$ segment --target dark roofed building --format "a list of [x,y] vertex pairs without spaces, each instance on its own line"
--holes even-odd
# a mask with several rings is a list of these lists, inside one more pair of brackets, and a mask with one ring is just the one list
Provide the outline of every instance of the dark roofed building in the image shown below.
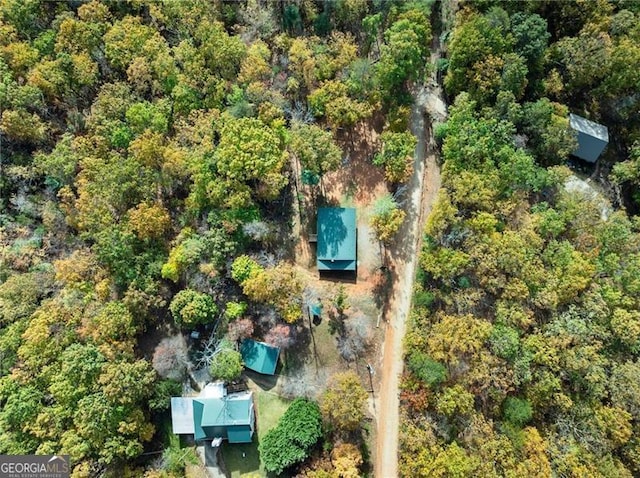
[[578,147],[573,153],[575,156],[588,162],[596,162],[609,141],[608,129],[603,125],[591,121],[575,114],[570,114],[570,127],[577,132]]
[[356,247],[356,213],[354,208],[319,208],[317,219],[317,266],[319,271],[355,271],[357,266]]

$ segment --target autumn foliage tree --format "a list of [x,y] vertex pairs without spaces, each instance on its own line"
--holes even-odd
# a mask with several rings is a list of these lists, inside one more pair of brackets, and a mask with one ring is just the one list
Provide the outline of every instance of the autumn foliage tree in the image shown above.
[[385,179],[393,184],[406,182],[409,178],[413,170],[413,155],[417,140],[410,132],[395,133],[388,130],[381,135],[382,147],[381,151],[375,156],[373,162],[375,165],[384,167],[385,171]]
[[406,212],[399,207],[397,201],[390,195],[388,194],[378,198],[374,204],[373,213],[370,219],[370,223],[374,230],[377,238],[381,242],[387,244],[391,242],[402,225],[406,216]]
[[189,362],[187,352],[187,346],[182,334],[177,336],[165,338],[158,345],[154,351],[152,362],[154,370],[162,377],[177,380],[181,380],[186,372]]
[[243,292],[252,300],[268,304],[274,307],[286,322],[293,323],[300,319],[302,313],[301,306],[303,285],[294,268],[290,264],[282,263],[272,268],[267,268],[257,272],[250,272],[250,276],[242,282]]
[[359,428],[365,415],[365,405],[368,395],[360,382],[360,378],[353,372],[343,372],[334,375],[327,390],[323,395],[320,401],[321,408],[324,419],[333,427],[337,430],[343,432],[353,431]]
[[184,289],[177,294],[171,302],[170,309],[174,319],[178,325],[183,325],[187,327],[191,327],[212,321],[217,313],[218,309],[212,298],[207,294],[201,293],[191,289]]

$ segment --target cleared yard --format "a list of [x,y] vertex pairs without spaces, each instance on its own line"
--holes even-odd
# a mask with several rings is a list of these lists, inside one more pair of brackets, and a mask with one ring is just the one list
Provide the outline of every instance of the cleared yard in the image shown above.
[[222,449],[222,458],[225,468],[232,478],[241,477],[264,477],[268,476],[261,464],[258,449],[259,442],[269,430],[276,426],[280,418],[284,414],[290,402],[270,392],[257,390],[253,386],[256,411],[256,421],[257,431],[251,444],[232,444],[224,443]]

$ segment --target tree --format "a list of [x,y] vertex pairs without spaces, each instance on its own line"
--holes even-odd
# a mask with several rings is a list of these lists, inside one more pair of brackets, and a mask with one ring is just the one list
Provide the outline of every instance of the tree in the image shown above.
[[90,337],[97,344],[105,345],[113,348],[117,350],[132,350],[134,338],[138,330],[138,328],[131,313],[121,301],[111,301],[100,308],[96,314],[85,317],[83,321],[82,334],[87,337]]
[[365,414],[365,406],[368,396],[368,394],[361,384],[358,376],[353,372],[343,372],[334,375],[331,379],[329,387],[320,400],[320,404],[323,416],[328,423],[337,430],[344,432],[355,431],[361,424]]
[[529,402],[526,400],[515,397],[509,397],[504,401],[503,410],[505,420],[516,426],[521,427],[531,420],[533,412],[532,408]]
[[640,385],[637,381],[632,379],[640,370],[640,363],[628,361],[627,362],[619,364],[613,370],[608,387],[610,391],[611,399],[611,403],[616,407],[625,410],[631,414],[634,419],[640,418]]
[[141,203],[133,209],[129,210],[129,225],[138,238],[143,240],[156,239],[162,239],[164,234],[170,226],[170,217],[168,211],[162,206],[157,204]]
[[610,74],[610,66],[612,51],[612,41],[608,34],[604,32],[593,34],[587,31],[583,31],[577,37],[565,37],[553,45],[552,57],[558,58],[562,66],[562,71],[567,88],[571,90],[578,90],[592,86],[596,84]]
[[[256,37],[261,38],[269,38],[277,30],[277,26],[274,9],[267,4],[262,4],[255,0],[249,0],[244,8],[240,9],[239,16],[247,26],[247,30],[246,35],[250,38]],[[252,55],[249,47],[248,56]]]
[[322,436],[320,411],[317,404],[306,399],[300,398],[293,401],[279,421],[277,426],[268,432],[259,445],[260,456],[266,470],[279,475],[286,469],[306,459],[313,448]]
[[154,34],[153,28],[143,25],[139,17],[127,16],[121,20],[115,22],[111,28],[107,31],[104,37],[104,45],[106,57],[114,67],[124,70],[132,61],[137,56],[141,54],[145,44]]
[[227,118],[220,132],[220,142],[214,153],[214,161],[217,171],[223,176],[232,181],[247,181],[256,180],[264,186],[257,189],[258,195],[266,199],[274,198],[286,183],[286,179],[282,174],[282,169],[285,163],[285,155],[283,149],[283,142],[276,131],[256,118]]
[[436,410],[440,413],[448,417],[469,416],[473,410],[474,400],[474,396],[466,390],[461,385],[457,384],[452,387],[448,387],[444,389],[437,399],[436,406]]
[[425,382],[429,387],[434,388],[436,387],[446,380],[447,376],[446,368],[440,363],[433,360],[426,354],[417,350],[413,350],[408,358],[407,363],[409,370],[421,380]]
[[377,166],[383,166],[385,169],[385,179],[391,183],[403,183],[408,180],[413,170],[413,154],[418,140],[409,132],[401,132],[399,133],[388,131],[382,134],[380,138],[383,144],[381,151],[374,157],[373,163]]
[[29,113],[24,110],[17,110],[5,109],[0,117],[0,131],[7,136],[9,140],[15,141],[19,143],[38,144],[42,142],[46,139],[47,131],[46,125],[36,113]]
[[492,327],[488,321],[468,315],[464,316],[442,315],[432,328],[427,341],[428,351],[433,359],[451,365],[457,364],[474,357],[483,347],[490,335]]
[[387,194],[377,199],[373,208],[373,214],[370,219],[370,223],[376,234],[377,239],[383,243],[387,244],[391,242],[393,238],[400,228],[406,216],[406,212],[399,208],[397,201],[391,195]]
[[326,117],[331,127],[335,130],[341,127],[347,127],[353,125],[372,114],[373,108],[369,104],[349,98],[347,85],[343,81],[337,80],[327,80],[322,83],[321,86],[309,94],[308,98],[309,107],[313,114]]
[[466,18],[454,32],[449,47],[450,54],[447,72],[444,83],[448,93],[453,96],[467,90],[474,71],[478,69],[477,65],[489,57],[497,58],[510,49],[513,39],[505,30],[506,25],[502,23],[493,26],[488,18],[474,12]]
[[31,272],[22,274],[11,274],[0,286],[0,324],[5,326],[19,320],[30,316],[37,308],[40,300],[46,293],[48,288],[52,285],[51,281],[52,277],[48,274]]
[[335,473],[341,478],[357,478],[361,476],[360,466],[362,465],[363,461],[361,452],[354,444],[348,443],[341,443],[334,448],[331,455]]
[[183,228],[176,238],[166,263],[162,267],[161,272],[162,276],[176,282],[182,277],[187,278],[197,270],[194,266],[198,265],[203,261],[207,261],[209,267],[215,271],[219,271],[229,257],[236,249],[237,243],[225,229],[214,223],[211,227],[202,234],[197,234],[189,227]]
[[71,184],[75,175],[78,164],[80,159],[73,145],[73,136],[67,133],[61,137],[56,144],[53,150],[47,154],[42,152],[34,155],[34,162],[38,170],[48,178],[54,181],[59,186]]
[[293,342],[292,331],[292,327],[288,325],[283,324],[279,324],[269,330],[265,337],[265,342],[281,349],[281,350],[285,350],[291,346]]
[[294,123],[291,133],[291,138],[289,146],[294,155],[299,159],[303,169],[321,177],[326,173],[335,170],[340,164],[342,157],[342,152],[335,142],[331,132],[325,131],[316,125],[308,124]]
[[366,14],[368,7],[366,0],[337,0],[334,7],[335,8],[334,13],[336,19],[336,23],[343,28],[350,29],[348,28],[355,29],[355,25],[359,25],[361,20]]
[[157,381],[154,388],[153,395],[149,400],[149,408],[153,411],[160,412],[170,410],[171,398],[177,396],[181,395],[183,390],[182,383],[172,379],[166,379]]
[[145,418],[141,409],[136,407],[126,407],[112,403],[102,392],[83,397],[79,402],[73,418],[74,428],[65,431],[60,438],[61,450],[66,454],[71,455],[73,461],[76,462],[93,457],[98,457],[100,461],[108,465],[121,460],[126,460],[139,455],[143,450],[143,443],[149,441],[153,437],[154,427]]
[[380,48],[380,60],[377,66],[377,74],[378,80],[386,95],[392,95],[395,88],[402,88],[407,81],[416,80],[423,71],[426,63],[426,54],[430,31],[428,19],[419,10],[412,10],[409,14],[405,14],[405,18],[401,18],[392,24],[384,33],[385,42]]
[[224,314],[226,318],[233,321],[242,317],[245,313],[247,309],[247,304],[244,302],[236,302],[231,301],[227,302]]
[[189,362],[187,352],[187,345],[182,335],[177,335],[172,337],[168,337],[162,340],[155,349],[152,361],[153,369],[163,378],[167,378],[180,381],[183,378],[187,369]]
[[237,282],[242,285],[249,279],[257,276],[262,273],[263,269],[255,260],[246,255],[240,255],[234,259],[231,269],[231,277]]
[[[636,186],[640,181],[640,143],[636,142],[632,147],[630,152],[629,159],[616,163],[613,167],[612,178],[614,182],[620,185],[632,186]],[[633,199],[636,204],[640,203],[640,194],[637,193],[635,188],[628,188],[633,190],[632,195]]]
[[229,382],[234,380],[241,375],[243,368],[243,364],[241,354],[233,348],[229,342],[222,342],[220,346],[217,348],[216,352],[212,358],[209,370],[213,378]]
[[230,341],[234,342],[248,338],[252,336],[254,329],[254,324],[252,320],[248,318],[239,318],[234,320],[229,324],[228,329],[228,337]]
[[171,312],[174,319],[179,326],[191,327],[212,321],[219,310],[209,294],[200,293],[192,289],[184,289],[175,295],[170,305]]
[[526,59],[529,70],[536,73],[541,71],[548,42],[551,36],[547,29],[547,21],[538,14],[528,14],[521,12],[517,12],[511,16],[511,30],[513,34],[515,43],[514,47],[515,51]]
[[98,383],[102,386],[102,390],[105,396],[114,404],[129,405],[134,406],[151,395],[152,386],[155,381],[156,376],[149,362],[143,359],[133,361],[114,361],[107,363],[103,366],[101,375],[98,378]]
[[294,323],[302,316],[301,304],[301,300],[303,285],[294,268],[288,264],[282,263],[272,268],[263,269],[260,273],[251,276],[242,283],[243,292],[252,300],[269,304],[276,308],[278,312],[287,323]]
[[529,138],[528,146],[537,157],[546,165],[557,164],[565,160],[577,147],[576,133],[570,129],[568,118],[568,110],[563,106],[543,98],[533,103],[526,103],[523,108],[523,114],[522,129]]

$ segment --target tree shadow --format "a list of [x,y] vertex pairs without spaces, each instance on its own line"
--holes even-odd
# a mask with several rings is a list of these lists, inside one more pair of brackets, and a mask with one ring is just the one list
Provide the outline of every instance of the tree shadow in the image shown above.
[[319,276],[321,280],[326,281],[337,283],[344,283],[357,284],[357,269],[352,271],[348,270],[323,271],[319,271]]
[[393,275],[387,266],[382,266],[376,273],[373,278],[373,288],[372,292],[376,306],[384,315],[386,313],[389,303],[389,293],[391,290],[393,282]]
[[[308,327],[304,325],[301,325],[296,328],[294,342],[292,346],[287,349],[284,355],[284,364],[280,373],[287,374],[293,373],[303,368],[309,357],[310,353],[310,346],[313,340],[311,332]],[[317,356],[314,349],[313,353]]]
[[279,362],[274,375],[265,375],[251,370],[245,369],[244,375],[248,378],[263,390],[267,391],[272,389],[276,386],[278,378],[279,372],[282,368],[282,364]]

